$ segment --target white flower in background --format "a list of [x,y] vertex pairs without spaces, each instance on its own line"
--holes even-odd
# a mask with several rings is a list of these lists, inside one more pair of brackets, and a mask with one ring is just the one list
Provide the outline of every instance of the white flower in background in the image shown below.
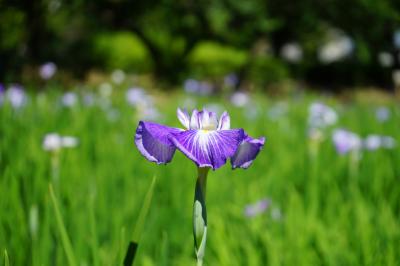
[[388,68],[394,65],[394,59],[392,54],[388,52],[384,51],[383,51],[378,54],[378,60],[381,66],[384,67]]
[[70,136],[61,136],[57,133],[48,133],[50,134],[46,134],[43,140],[42,146],[44,150],[49,151],[56,151],[61,149],[62,148],[72,148],[77,146],[78,144],[78,139],[74,137]]
[[338,116],[335,110],[332,108],[324,104],[317,102],[315,102],[311,104],[309,108],[309,112],[308,123],[310,127],[323,128],[333,125],[337,122]]
[[371,134],[367,136],[363,142],[363,145],[365,149],[372,151],[376,150],[380,148],[391,149],[395,147],[396,143],[395,139],[389,136],[384,136],[373,134]]
[[276,221],[281,221],[282,219],[282,215],[283,217],[281,209],[277,207],[276,207],[272,209],[271,212],[271,218]]
[[76,93],[72,92],[68,92],[64,94],[61,99],[62,105],[66,107],[72,107],[77,103],[78,99],[78,97]]
[[357,151],[361,149],[362,147],[362,141],[360,137],[356,134],[352,132],[342,129],[338,129],[333,132],[332,139],[336,149],[339,154],[345,154],[352,151]]
[[101,83],[99,87],[99,90],[100,94],[103,98],[107,98],[111,96],[113,88],[111,84],[107,83]]
[[57,66],[52,62],[48,62],[40,66],[39,73],[42,79],[47,80],[52,78],[57,71]]
[[120,84],[124,81],[126,76],[124,71],[123,71],[119,69],[112,71],[111,77],[112,81],[116,84]]
[[379,122],[385,122],[390,119],[390,114],[391,116],[390,109],[386,107],[380,107],[378,108],[377,108],[375,113],[376,117]]
[[5,97],[6,100],[10,103],[13,108],[18,109],[22,107],[26,104],[27,100],[27,97],[23,88],[23,87],[17,84],[14,84],[10,86],[6,92]]
[[382,143],[381,141],[381,137],[377,135],[371,134],[372,135],[368,135],[363,142],[364,148],[368,149],[369,150],[375,150],[380,148]]
[[342,60],[352,54],[354,47],[354,43],[352,39],[347,35],[340,31],[336,30],[332,30],[328,35],[328,41],[321,46],[318,51],[318,55],[319,59],[322,63],[327,64]]
[[303,56],[303,51],[300,45],[296,42],[291,42],[283,45],[280,52],[281,57],[287,61],[293,63],[297,63],[301,61]]
[[230,100],[233,105],[237,107],[243,107],[250,103],[250,98],[248,94],[244,92],[238,91],[231,95]]
[[148,104],[148,101],[151,101],[151,97],[148,95],[147,94],[144,89],[138,87],[134,87],[127,90],[126,95],[126,99],[127,101],[131,106],[146,105]]
[[182,104],[178,104],[178,106],[182,106],[183,108],[192,109],[194,105],[195,107],[197,103],[195,99],[190,97],[188,97],[184,99]]

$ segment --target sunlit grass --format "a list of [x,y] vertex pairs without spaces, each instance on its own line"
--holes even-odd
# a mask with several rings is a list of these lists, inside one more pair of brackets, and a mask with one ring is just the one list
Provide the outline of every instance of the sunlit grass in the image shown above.
[[[0,107],[0,250],[7,250],[10,265],[72,265],[70,253],[74,254],[77,265],[115,265],[122,260],[153,176],[157,176],[152,203],[145,221],[134,265],[195,265],[192,234],[192,208],[196,174],[195,165],[177,151],[173,162],[165,166],[150,163],[140,155],[133,143],[133,137],[141,112],[125,103],[124,91],[114,90],[109,107],[87,106],[81,103],[69,109],[60,104],[58,91],[40,95],[32,95],[26,107],[16,110],[7,105]],[[313,95],[303,95],[276,100],[270,99],[264,95],[256,95],[249,106],[241,108],[233,107],[225,97],[192,98],[193,108],[213,103],[230,112],[232,127],[243,127],[252,137],[267,136],[266,146],[249,170],[231,170],[229,165],[209,174],[207,190],[208,218],[208,234],[204,265],[398,265],[400,261],[400,188],[400,159],[399,146],[392,150],[364,151],[356,166],[352,165],[350,155],[338,155],[332,144],[330,127],[319,143],[311,143],[307,136],[307,116],[309,103],[317,98]],[[335,127],[347,128],[363,136],[372,133],[388,135],[400,142],[399,104],[388,100],[384,103],[391,111],[391,118],[383,124],[375,119],[375,104],[342,102],[334,98],[321,99],[338,111],[339,119]],[[42,150],[42,139],[49,131],[78,137],[79,147],[59,151],[59,182],[55,195],[65,228],[71,243],[70,251],[64,253],[65,237],[59,235],[60,217],[54,211],[47,184],[52,182],[51,153]],[[167,94],[154,92],[162,123],[179,127],[175,109],[188,103],[187,96],[175,92]],[[245,205],[269,197],[271,204],[265,213],[249,219],[244,214]],[[278,118],[270,117],[269,112],[278,101],[284,104],[288,110]],[[37,207],[37,228],[29,226],[32,205]]]

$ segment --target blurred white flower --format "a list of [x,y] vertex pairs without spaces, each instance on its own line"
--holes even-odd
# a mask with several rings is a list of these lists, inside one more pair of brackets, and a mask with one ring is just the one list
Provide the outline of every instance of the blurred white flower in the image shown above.
[[357,151],[361,149],[362,147],[362,141],[360,137],[356,134],[352,132],[342,129],[338,129],[333,132],[332,139],[336,149],[338,153],[343,154],[345,154],[351,151]]
[[10,86],[6,92],[5,99],[9,101],[12,107],[16,109],[23,107],[26,103],[27,101],[27,97],[23,88],[23,87],[17,84],[14,84]]
[[72,148],[77,146],[78,144],[78,139],[74,137],[70,136],[61,136],[57,133],[50,133],[45,135],[42,145],[43,149],[47,151],[56,151],[61,149],[62,148]]
[[120,84],[125,80],[125,76],[126,76],[124,71],[119,69],[112,71],[111,77],[112,81],[116,84]]
[[363,143],[365,149],[372,151],[379,149],[379,148],[392,149],[396,146],[396,142],[395,139],[389,136],[384,136],[373,134],[369,134],[365,139]]
[[281,221],[282,219],[282,213],[280,208],[276,207],[272,209],[271,212],[271,218],[276,221]]
[[318,52],[318,56],[320,61],[325,64],[333,63],[334,62],[339,61],[349,56],[353,52],[354,48],[354,43],[352,39],[347,35],[337,30],[332,30],[329,34],[329,40],[319,48]]
[[111,96],[113,88],[111,84],[107,83],[101,83],[99,87],[99,91],[101,96],[105,98],[107,98]]
[[375,150],[380,148],[382,144],[381,137],[377,135],[371,134],[366,137],[364,141],[364,147],[369,150]]
[[392,79],[395,87],[400,87],[400,70],[398,69],[396,69],[392,71]]
[[62,105],[66,107],[72,107],[77,103],[78,99],[76,93],[72,92],[68,92],[64,94],[61,99]]
[[231,95],[230,100],[233,105],[237,107],[242,107],[250,103],[250,98],[248,94],[244,92],[238,91]]
[[127,90],[126,94],[126,98],[127,102],[132,106],[145,105],[149,104],[146,102],[151,101],[149,96],[147,95],[144,89],[138,87],[134,87]]
[[324,128],[328,126],[334,125],[337,122],[338,116],[335,110],[332,108],[324,104],[317,102],[315,102],[310,105],[309,110],[309,114],[308,121],[309,127]]
[[57,66],[52,62],[48,62],[40,66],[39,73],[42,79],[47,80],[52,78],[56,72],[57,70]]
[[303,51],[300,45],[296,42],[290,42],[283,45],[280,52],[282,58],[289,62],[293,63],[297,63],[301,61],[303,56]]
[[388,120],[389,120],[391,113],[390,114],[390,109],[386,107],[381,107],[377,108],[375,113],[376,117],[379,122],[384,122]]
[[384,67],[388,67],[386,68],[393,66],[394,62],[394,60],[393,55],[388,52],[384,51],[383,51],[378,54],[378,60],[381,66]]

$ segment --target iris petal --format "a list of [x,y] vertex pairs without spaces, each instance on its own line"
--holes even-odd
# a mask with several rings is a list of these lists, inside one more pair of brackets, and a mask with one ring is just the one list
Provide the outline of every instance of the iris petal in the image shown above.
[[264,136],[258,139],[254,139],[248,136],[246,136],[241,143],[238,148],[234,155],[232,156],[231,160],[232,168],[234,169],[239,167],[240,168],[248,168],[256,157],[264,145],[265,141],[265,140]]
[[179,120],[184,127],[188,129],[190,128],[190,117],[186,109],[182,110],[179,107],[177,110],[177,116]]
[[158,123],[140,121],[137,128],[135,138],[135,143],[139,150],[142,155],[147,159],[158,164],[165,164],[171,161],[172,158],[176,149],[173,143],[168,139],[168,135],[182,131],[181,129],[167,127],[167,126],[156,124]]
[[233,156],[238,148],[238,146],[242,141],[245,136],[243,129],[233,129],[231,130],[208,131],[200,130],[189,130],[171,134],[171,140],[179,150],[185,154],[190,159],[196,163],[200,167],[212,167],[214,170],[220,167],[226,163],[227,158]]
[[225,130],[230,129],[230,118],[229,114],[225,111],[221,116],[219,121],[218,128],[216,129],[221,130]]

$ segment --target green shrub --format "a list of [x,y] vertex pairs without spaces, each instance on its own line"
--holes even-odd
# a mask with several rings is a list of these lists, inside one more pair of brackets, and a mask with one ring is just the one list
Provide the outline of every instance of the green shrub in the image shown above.
[[260,86],[264,86],[273,83],[281,81],[289,77],[289,73],[288,69],[284,63],[280,60],[272,57],[266,56],[259,56],[252,59],[247,70],[247,78],[252,81],[256,84]]
[[132,33],[128,32],[117,32],[115,33],[102,33],[95,36],[93,40],[93,45],[94,55],[98,63],[102,64],[102,66],[109,70],[118,69],[141,72],[148,71],[151,69],[152,63],[147,50],[139,38]]
[[208,77],[219,77],[238,70],[245,65],[248,59],[248,55],[247,51],[239,50],[229,46],[225,46],[214,42],[201,42],[192,51],[189,56],[189,66],[191,70],[195,74],[199,76]]

